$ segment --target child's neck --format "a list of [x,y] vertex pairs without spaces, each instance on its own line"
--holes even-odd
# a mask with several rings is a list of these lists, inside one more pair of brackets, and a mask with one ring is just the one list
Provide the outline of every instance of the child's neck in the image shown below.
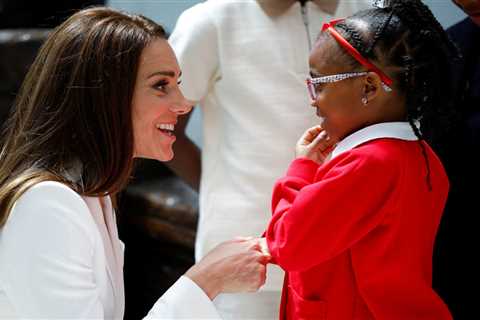
[[405,103],[403,99],[397,95],[393,95],[387,99],[383,101],[377,101],[372,103],[372,105],[367,105],[366,108],[370,108],[368,116],[371,120],[369,122],[372,124],[386,122],[394,122],[407,121],[407,116]]

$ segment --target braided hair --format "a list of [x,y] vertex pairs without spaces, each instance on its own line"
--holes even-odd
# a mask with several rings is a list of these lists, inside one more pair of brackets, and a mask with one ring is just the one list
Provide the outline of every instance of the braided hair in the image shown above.
[[[459,54],[457,49],[426,5],[419,0],[390,0],[384,7],[361,11],[335,25],[335,29],[354,47],[366,58],[381,66],[394,81],[394,88],[405,96],[407,120],[419,140],[422,153],[426,162],[427,170],[426,182],[431,190],[430,173],[430,168],[425,147],[421,140],[425,140],[442,156],[442,148],[447,148],[442,142],[447,140],[449,129],[453,127],[454,116],[451,68],[452,59],[458,58]],[[335,57],[354,69],[362,68],[360,64],[344,50]],[[416,125],[417,121],[421,124],[419,129]]]

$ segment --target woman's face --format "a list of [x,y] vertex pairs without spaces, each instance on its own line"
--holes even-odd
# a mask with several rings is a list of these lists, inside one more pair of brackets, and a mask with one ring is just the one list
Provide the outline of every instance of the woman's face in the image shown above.
[[155,39],[144,49],[141,55],[132,102],[132,116],[134,135],[134,157],[155,159],[161,161],[170,161],[173,157],[173,144],[176,138],[173,132],[179,116],[191,111],[192,105],[184,97],[179,88],[180,69],[173,51],[165,39]]
[[[316,85],[317,98],[310,103],[316,109],[316,113],[320,118],[320,124],[330,137],[336,141],[340,140],[363,125],[365,121],[365,106],[361,104],[362,94],[362,84],[361,77],[342,80],[337,82],[320,84]],[[309,60],[311,76],[312,78],[337,74],[352,72],[348,67],[340,66],[335,63],[328,63],[332,61],[330,56],[333,49],[331,45],[319,43],[312,51]]]

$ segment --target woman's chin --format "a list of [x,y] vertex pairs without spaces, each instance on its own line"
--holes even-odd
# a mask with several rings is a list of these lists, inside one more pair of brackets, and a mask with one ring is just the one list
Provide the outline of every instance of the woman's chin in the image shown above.
[[172,160],[174,156],[173,152],[168,156],[167,156],[163,159],[162,159],[158,161],[167,162]]
[[157,160],[161,162],[167,162],[173,159],[174,155],[173,150],[168,151],[170,152],[164,152],[156,154],[151,157],[148,158],[152,159]]
[[148,153],[139,153],[134,155],[134,158],[148,159],[155,160],[162,162],[167,162],[173,159],[174,155],[174,153],[172,149],[171,149],[167,151],[159,151]]

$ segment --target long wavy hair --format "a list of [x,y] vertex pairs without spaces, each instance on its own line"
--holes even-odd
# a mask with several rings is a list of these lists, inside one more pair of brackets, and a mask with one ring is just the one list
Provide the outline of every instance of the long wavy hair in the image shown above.
[[[42,181],[51,180],[66,184],[81,195],[92,196],[114,195],[126,185],[132,172],[134,147],[131,105],[137,71],[142,50],[155,38],[166,39],[165,29],[141,15],[132,15],[103,7],[97,7],[79,11],[54,30],[42,46],[23,83],[2,135],[0,158],[0,227],[4,224],[16,200],[33,185]],[[72,175],[72,171],[77,171],[78,175]]]

